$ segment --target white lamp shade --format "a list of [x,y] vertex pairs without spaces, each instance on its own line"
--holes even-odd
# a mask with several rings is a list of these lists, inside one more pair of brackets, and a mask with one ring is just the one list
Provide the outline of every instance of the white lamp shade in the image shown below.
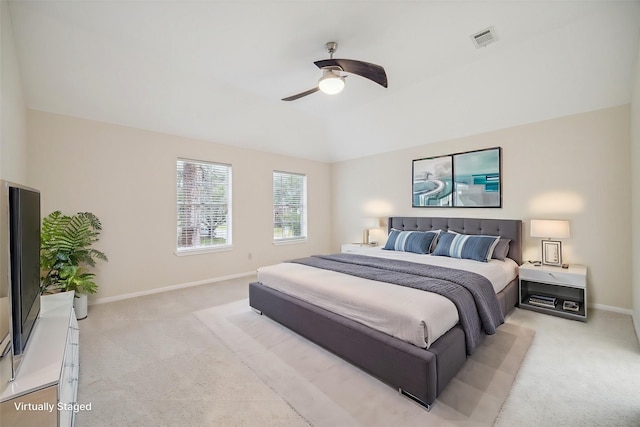
[[367,229],[376,229],[380,227],[380,225],[379,218],[367,217],[369,218],[364,218],[363,223],[364,228]]
[[318,83],[318,87],[323,93],[330,94],[336,94],[342,91],[345,85],[344,78],[330,70],[325,70],[324,74],[320,79]]
[[565,220],[531,220],[530,235],[531,237],[552,238],[566,238],[570,237],[570,233],[569,222]]

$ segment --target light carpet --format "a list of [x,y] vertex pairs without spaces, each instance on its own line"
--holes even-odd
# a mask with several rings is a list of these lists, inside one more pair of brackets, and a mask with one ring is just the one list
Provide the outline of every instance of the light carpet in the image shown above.
[[535,334],[533,330],[508,323],[503,324],[495,335],[488,336],[436,401],[430,412],[399,394],[396,390],[270,319],[252,312],[247,299],[196,312],[196,316],[236,354],[243,362],[311,424],[315,426],[387,426],[391,425],[492,426],[506,398]]

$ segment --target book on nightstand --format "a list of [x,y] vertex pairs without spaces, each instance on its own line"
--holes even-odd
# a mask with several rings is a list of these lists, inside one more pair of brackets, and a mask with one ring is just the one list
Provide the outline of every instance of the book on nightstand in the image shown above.
[[532,305],[549,308],[555,308],[557,302],[557,298],[553,297],[549,297],[540,295],[531,295],[529,298],[528,303]]

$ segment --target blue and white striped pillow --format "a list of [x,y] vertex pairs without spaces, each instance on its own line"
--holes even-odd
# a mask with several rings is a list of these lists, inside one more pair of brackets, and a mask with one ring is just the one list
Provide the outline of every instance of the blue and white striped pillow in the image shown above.
[[426,254],[430,253],[431,246],[438,233],[430,231],[429,232],[413,231],[403,231],[392,229],[388,237],[388,239],[383,249],[416,253],[421,254]]
[[499,239],[499,236],[469,235],[458,234],[447,232],[439,237],[437,246],[433,253],[436,256],[446,256],[456,258],[477,260],[483,262],[490,260],[495,247]]

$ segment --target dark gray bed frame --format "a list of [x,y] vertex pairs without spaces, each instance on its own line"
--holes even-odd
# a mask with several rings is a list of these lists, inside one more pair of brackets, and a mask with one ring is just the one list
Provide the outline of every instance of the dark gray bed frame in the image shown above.
[[[256,311],[267,316],[364,370],[395,388],[402,394],[429,409],[444,388],[463,366],[467,358],[464,333],[458,324],[432,344],[428,350],[418,347],[306,302],[267,287],[258,282],[249,284],[249,305]],[[521,220],[414,217],[390,217],[388,227],[400,230],[450,230],[466,234],[498,235],[511,240],[508,256],[520,265],[522,261],[522,224]],[[517,277],[497,295],[504,315],[511,312],[517,303],[518,283]]]

